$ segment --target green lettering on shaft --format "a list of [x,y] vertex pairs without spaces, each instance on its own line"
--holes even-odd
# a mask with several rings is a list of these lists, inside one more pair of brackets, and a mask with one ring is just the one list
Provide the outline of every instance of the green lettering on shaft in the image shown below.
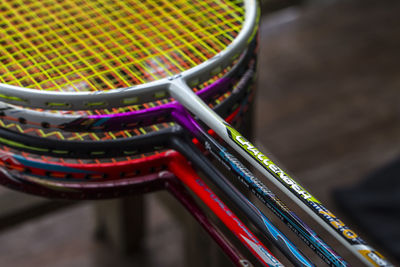
[[232,140],[264,167],[266,169],[270,171],[274,176],[280,180],[294,191],[301,197],[306,200],[321,204],[320,202],[295,181],[286,173],[274,163],[266,156],[238,132],[234,129],[228,125],[226,125],[228,133]]

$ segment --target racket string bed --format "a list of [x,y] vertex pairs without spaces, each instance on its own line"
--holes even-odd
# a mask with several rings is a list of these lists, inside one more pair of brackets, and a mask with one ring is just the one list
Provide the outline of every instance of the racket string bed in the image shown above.
[[26,1],[22,4],[3,2],[1,6],[4,19],[0,20],[1,29],[4,33],[0,57],[2,64],[0,82],[39,90],[78,91],[94,91],[128,87],[177,74],[211,58],[229,44],[238,33],[243,19],[242,8],[235,6],[241,2],[232,0],[232,4],[221,5],[198,1],[195,6],[182,1],[138,1],[131,4],[121,1],[107,1],[103,3],[96,1],[70,1],[65,3],[48,1]]

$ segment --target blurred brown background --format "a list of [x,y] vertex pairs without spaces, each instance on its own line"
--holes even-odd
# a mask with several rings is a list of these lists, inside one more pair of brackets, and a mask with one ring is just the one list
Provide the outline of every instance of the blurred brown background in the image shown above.
[[[400,153],[400,74],[399,54],[400,40],[400,22],[399,17],[400,1],[356,1],[326,1],[318,5],[305,8],[292,7],[264,17],[261,32],[261,43],[256,120],[256,130],[257,142],[265,147],[278,161],[295,175],[302,184],[335,213],[354,228],[359,228],[336,206],[332,196],[332,190],[358,184],[369,173],[395,159]],[[349,255],[345,249],[335,245],[344,257],[356,266],[360,264]],[[375,240],[370,239],[367,232],[360,235],[373,244]],[[328,243],[332,242],[329,236],[322,235]],[[394,204],[398,209],[400,203]],[[397,236],[400,236],[400,225]]]
[[[265,0],[263,4],[258,91],[256,98],[255,129],[256,143],[265,148],[310,191],[336,214],[351,225],[351,221],[336,207],[331,190],[356,184],[372,171],[399,155],[400,135],[400,63],[400,34],[400,1],[386,0],[321,1],[317,3],[313,1],[297,1]],[[145,200],[149,209],[145,251],[133,258],[123,257],[105,244],[94,241],[93,236],[95,220],[90,202],[59,211],[48,216],[30,220],[0,233],[0,266],[147,266],[185,266],[181,256],[182,226],[161,208],[155,197],[151,196]],[[325,233],[321,232],[323,237],[334,245],[343,256],[356,266],[360,266],[359,262]],[[362,233],[363,238],[374,244],[367,233]],[[320,266],[319,259],[307,252],[310,257]],[[300,242],[294,241],[300,246],[304,247]]]

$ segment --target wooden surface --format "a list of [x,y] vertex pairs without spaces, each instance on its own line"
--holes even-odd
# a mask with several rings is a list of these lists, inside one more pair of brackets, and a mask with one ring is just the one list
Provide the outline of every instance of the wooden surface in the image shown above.
[[[400,139],[400,74],[399,60],[400,34],[400,1],[357,0],[337,3],[311,8],[289,10],[264,18],[261,30],[260,64],[255,133],[257,142],[273,154],[283,166],[296,176],[301,183],[327,206],[340,215],[332,200],[331,193],[334,188],[356,184],[367,173],[399,155]],[[93,239],[94,223],[93,214],[89,204],[75,207],[48,217],[37,219],[0,234],[0,266],[30,266],[81,266],[85,267],[98,266],[183,266],[181,245],[183,239],[179,224],[168,215],[155,198],[151,197],[146,201],[150,211],[148,220],[149,224],[144,252],[133,259],[124,258]],[[339,251],[356,266],[361,266],[348,252],[322,232],[324,238],[338,247]],[[320,265],[316,257],[304,250],[309,255]]]

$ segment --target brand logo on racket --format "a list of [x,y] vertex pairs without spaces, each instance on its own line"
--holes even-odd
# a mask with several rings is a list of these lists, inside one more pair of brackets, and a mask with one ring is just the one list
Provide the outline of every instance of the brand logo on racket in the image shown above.
[[321,203],[316,199],[288,175],[274,163],[266,156],[261,152],[238,132],[227,124],[225,124],[229,137],[236,143],[245,151],[257,161],[265,168],[276,177],[283,181],[285,183],[299,195],[305,200],[310,201],[317,203]]

